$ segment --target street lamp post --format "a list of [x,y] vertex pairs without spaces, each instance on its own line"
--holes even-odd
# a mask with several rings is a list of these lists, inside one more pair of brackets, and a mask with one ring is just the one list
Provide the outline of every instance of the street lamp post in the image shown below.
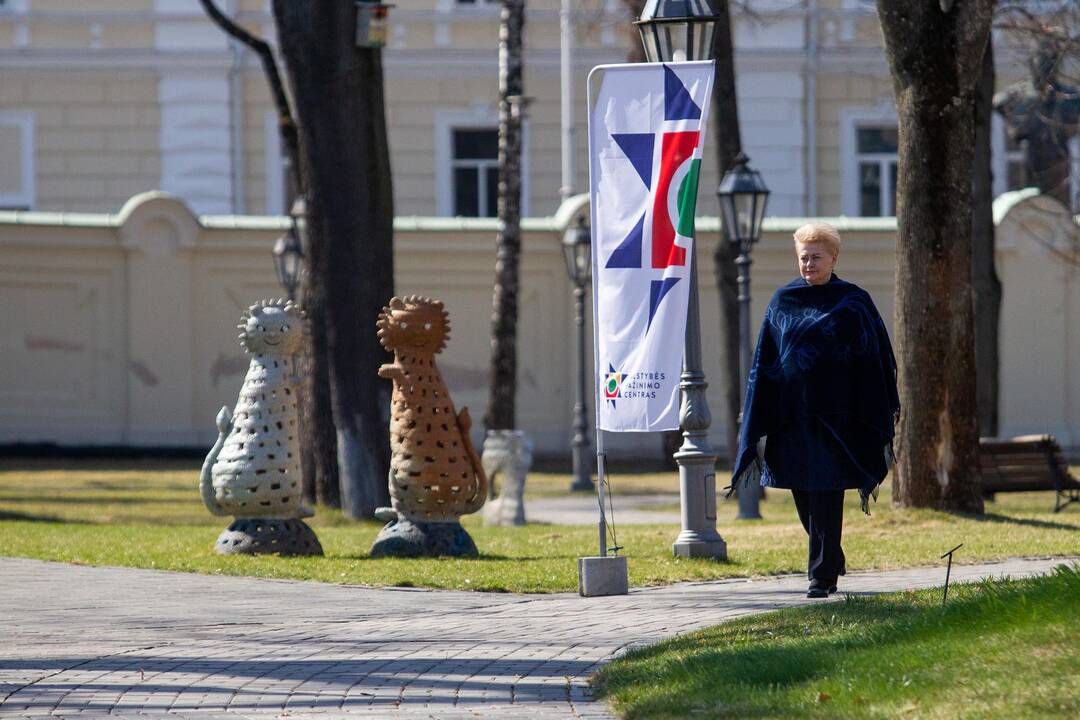
[[273,250],[274,265],[279,281],[286,292],[289,300],[295,300],[300,281],[304,255],[301,235],[306,229],[306,207],[303,197],[296,199],[290,212],[291,223],[288,231],[276,240]]
[[574,286],[575,321],[577,332],[577,377],[573,415],[573,436],[571,441],[573,465],[573,480],[570,486],[571,491],[593,490],[591,456],[587,451],[589,446],[586,401],[587,379],[585,321],[585,304],[587,287],[591,279],[591,245],[590,230],[583,215],[578,215],[576,226],[568,228],[563,237],[562,244],[569,277]]
[[[750,330],[750,251],[759,238],[769,191],[759,173],[748,166],[748,157],[741,152],[735,159],[733,167],[726,172],[717,190],[721,211],[721,222],[725,238],[738,254],[735,262],[738,269],[738,288],[740,340],[740,378],[744,401],[751,361]],[[738,493],[739,519],[760,519],[759,503],[760,489],[742,487]]]
[[[679,468],[681,520],[682,528],[673,545],[674,555],[681,557],[703,557],[726,559],[726,544],[716,529],[715,451],[710,446],[708,436],[711,419],[705,392],[707,385],[702,367],[696,250],[696,241],[690,252],[690,290],[683,364],[680,386],[682,393],[680,416],[683,443],[674,456]],[[651,62],[673,62],[711,59],[718,12],[710,0],[648,0],[636,24],[640,32],[647,59]]]

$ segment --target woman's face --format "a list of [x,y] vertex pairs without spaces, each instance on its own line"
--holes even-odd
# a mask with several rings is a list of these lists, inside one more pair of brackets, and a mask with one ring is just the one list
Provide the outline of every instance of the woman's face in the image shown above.
[[826,244],[821,242],[806,242],[796,241],[796,255],[800,275],[808,284],[817,285],[827,283],[830,279],[837,261],[837,255],[830,252]]

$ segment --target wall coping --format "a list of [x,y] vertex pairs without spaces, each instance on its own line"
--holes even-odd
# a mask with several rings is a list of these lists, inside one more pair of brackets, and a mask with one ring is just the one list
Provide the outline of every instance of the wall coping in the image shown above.
[[[0,226],[21,226],[103,228],[120,228],[144,204],[176,204],[181,213],[191,214],[186,204],[177,198],[154,190],[134,196],[116,213],[59,212],[14,210],[0,211]],[[792,232],[803,224],[816,220],[829,222],[842,232],[897,232],[896,217],[841,217],[766,217],[763,222],[763,232],[772,233]],[[468,232],[498,232],[499,221],[495,218],[438,217],[430,216],[399,216],[394,219],[394,231],[399,232],[422,232],[443,233]],[[211,230],[283,231],[289,228],[288,216],[248,215],[206,215],[196,216],[192,215],[200,228]],[[552,216],[522,218],[522,231],[562,233],[581,212],[589,213],[588,195],[575,195],[565,201]],[[999,195],[993,202],[994,223],[999,226],[1013,210],[1028,202],[1039,202],[1040,195],[1037,188],[1025,188]],[[720,219],[714,216],[698,216],[696,229],[708,233],[719,233]]]

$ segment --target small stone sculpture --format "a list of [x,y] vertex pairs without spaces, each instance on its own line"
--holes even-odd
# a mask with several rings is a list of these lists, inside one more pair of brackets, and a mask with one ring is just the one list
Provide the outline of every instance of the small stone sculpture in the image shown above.
[[[524,492],[527,475],[532,461],[532,444],[524,432],[520,430],[492,430],[487,433],[482,452],[482,464],[489,481],[489,499],[484,509],[485,524],[491,526],[516,526],[525,525]],[[496,493],[496,476],[501,478],[497,494]]]
[[218,554],[243,554],[321,555],[323,551],[316,535],[301,519],[315,513],[301,504],[302,482],[299,459],[297,392],[302,380],[296,373],[294,358],[301,350],[305,326],[304,313],[292,302],[283,300],[263,301],[251,306],[239,325],[241,346],[253,355],[233,413],[223,406],[217,417],[218,440],[203,464],[200,483],[201,496],[208,510],[217,516],[232,515],[237,518],[219,537],[215,547]]
[[475,544],[459,522],[460,516],[478,511],[486,501],[487,483],[482,464],[469,436],[471,421],[466,407],[457,414],[433,356],[444,350],[449,334],[449,320],[441,301],[411,295],[403,299],[394,297],[378,318],[378,336],[383,346],[394,354],[394,362],[381,366],[379,376],[393,381],[390,428],[392,458],[388,484],[393,507],[379,509],[376,517],[392,520],[381,531],[372,548],[371,556],[477,556]]

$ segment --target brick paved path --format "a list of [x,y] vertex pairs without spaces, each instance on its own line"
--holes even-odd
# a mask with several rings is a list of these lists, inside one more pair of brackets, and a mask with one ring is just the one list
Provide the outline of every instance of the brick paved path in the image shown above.
[[[366,588],[68,565],[0,558],[0,717],[93,715],[258,718],[357,715],[397,718],[522,718],[609,717],[605,706],[591,701],[586,678],[619,650],[740,615],[804,603],[805,580],[800,577],[698,583],[633,591],[628,597],[583,599],[569,594],[538,596]],[[844,591],[875,592],[937,585],[943,581],[943,568],[853,574],[843,579]],[[1062,560],[1016,560],[1003,563],[953,567],[954,580],[1045,572]]]

